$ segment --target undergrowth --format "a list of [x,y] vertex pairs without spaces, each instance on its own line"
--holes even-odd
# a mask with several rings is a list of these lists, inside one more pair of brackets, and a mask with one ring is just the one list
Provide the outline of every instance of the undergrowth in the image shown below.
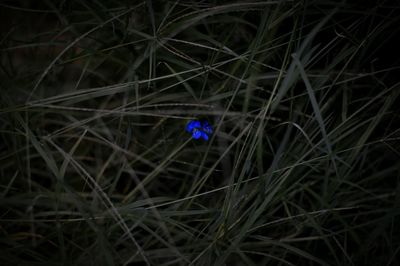
[[[1,1],[0,8],[2,18],[0,48],[0,265],[400,265],[400,202],[399,55],[395,36],[400,34],[400,8],[396,1],[282,1],[89,1]],[[209,140],[194,140],[185,130],[186,123],[195,119],[206,119],[214,128]]]

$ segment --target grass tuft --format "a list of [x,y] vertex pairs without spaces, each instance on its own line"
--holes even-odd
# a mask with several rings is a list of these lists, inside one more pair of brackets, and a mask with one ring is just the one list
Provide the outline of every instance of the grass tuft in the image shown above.
[[[400,221],[400,115],[399,50],[397,41],[400,5],[391,1],[367,2],[335,1],[144,1],[140,2],[93,0],[89,1],[3,1],[0,5],[1,26],[0,53],[0,265],[388,265],[400,265],[400,232],[397,225]],[[214,129],[208,140],[193,140],[184,128],[192,119],[207,120]]]

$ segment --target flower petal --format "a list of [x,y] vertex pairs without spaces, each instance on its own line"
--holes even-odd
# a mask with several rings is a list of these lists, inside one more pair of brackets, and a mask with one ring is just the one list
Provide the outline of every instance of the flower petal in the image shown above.
[[208,134],[211,134],[213,132],[213,128],[212,127],[208,122],[209,121],[203,121],[203,125],[202,127],[204,131]]
[[201,126],[200,122],[196,120],[191,120],[186,126],[186,131],[190,133],[192,132],[194,128],[200,128]]
[[202,130],[201,132],[201,136],[206,142],[209,138],[208,135],[204,132]]
[[202,131],[201,131],[196,128],[195,128],[192,133],[192,137],[195,139],[199,139],[202,135]]

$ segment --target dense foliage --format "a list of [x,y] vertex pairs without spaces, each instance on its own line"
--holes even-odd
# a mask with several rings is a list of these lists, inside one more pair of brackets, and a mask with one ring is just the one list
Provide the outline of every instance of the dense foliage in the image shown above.
[[[395,1],[283,1],[120,1],[116,0],[26,1],[0,1],[1,28],[0,58],[0,265],[400,265],[400,146],[399,63],[400,5]],[[209,132],[204,123],[198,126],[208,138],[192,139],[193,125],[187,130],[188,122],[209,121]]]

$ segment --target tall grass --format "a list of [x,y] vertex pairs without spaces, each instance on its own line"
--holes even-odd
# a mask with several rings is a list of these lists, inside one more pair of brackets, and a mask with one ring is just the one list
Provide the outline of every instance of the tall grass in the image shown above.
[[[399,4],[386,1],[357,4],[352,1],[152,1],[4,1],[0,3],[2,21],[1,50],[0,137],[0,265],[400,265],[400,197],[399,58],[395,38],[399,33]],[[194,140],[184,129],[191,119],[207,119],[215,130],[208,141]]]

